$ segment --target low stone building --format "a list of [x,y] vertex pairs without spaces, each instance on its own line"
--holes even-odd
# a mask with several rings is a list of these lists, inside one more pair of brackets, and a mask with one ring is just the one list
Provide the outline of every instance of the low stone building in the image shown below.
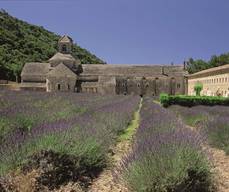
[[196,83],[201,83],[203,86],[203,90],[201,91],[201,95],[212,96],[221,96],[228,97],[229,95],[229,64],[221,66],[212,68],[198,72],[188,76],[188,95],[195,95],[194,87]]
[[51,58],[49,59],[47,63],[26,63],[22,71],[21,76],[22,82],[21,89],[34,89],[39,88],[48,91],[63,91],[80,92],[106,94],[127,94],[144,95],[157,96],[161,93],[166,93],[174,95],[177,94],[185,94],[187,91],[187,73],[182,65],[173,66],[175,65],[131,65],[89,64],[85,64],[81,65],[79,59],[75,58],[71,55],[72,39],[67,36],[63,36],[58,42],[58,47],[59,51]]

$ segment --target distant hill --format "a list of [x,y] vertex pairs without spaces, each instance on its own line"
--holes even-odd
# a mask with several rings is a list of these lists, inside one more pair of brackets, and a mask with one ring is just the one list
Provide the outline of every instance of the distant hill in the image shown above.
[[[57,42],[60,36],[43,28],[39,26],[33,25],[18,19],[10,15],[4,10],[0,10],[0,79],[4,79],[15,80],[19,76],[23,66],[27,62],[33,62],[31,61],[40,62],[45,61],[55,54],[57,50]],[[80,59],[82,64],[101,64],[105,62],[100,59],[86,50],[77,45],[73,45],[73,54],[71,55],[76,56]]]

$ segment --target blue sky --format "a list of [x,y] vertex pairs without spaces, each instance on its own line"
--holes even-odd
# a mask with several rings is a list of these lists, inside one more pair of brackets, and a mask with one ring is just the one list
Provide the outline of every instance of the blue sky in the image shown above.
[[211,55],[229,52],[229,0],[43,0],[37,1],[33,0],[29,1],[15,0],[0,0],[0,8],[4,9],[14,16],[30,23],[45,27],[47,29],[61,35],[66,34],[70,36],[81,46],[87,49],[108,63],[116,64],[169,64],[173,62],[177,64],[183,63],[184,59],[191,57],[196,58],[209,59]]

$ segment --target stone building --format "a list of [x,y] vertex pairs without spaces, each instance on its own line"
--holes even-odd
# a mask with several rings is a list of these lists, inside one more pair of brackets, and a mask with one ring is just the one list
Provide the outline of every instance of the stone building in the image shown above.
[[228,97],[229,95],[229,64],[221,66],[212,68],[198,72],[188,76],[188,94],[191,95],[195,95],[194,87],[196,83],[201,83],[203,86],[203,90],[201,91],[201,95],[212,96],[221,96]]
[[47,63],[26,63],[22,71],[21,76],[22,81],[21,85],[21,89],[35,89],[50,91],[61,91],[80,92],[106,94],[121,94],[125,95],[127,94],[144,95],[157,96],[161,93],[166,93],[174,95],[177,94],[185,94],[187,91],[187,73],[182,65],[173,66],[175,65],[132,65],[90,64],[80,64],[80,60],[71,56],[72,39],[67,36],[63,36],[58,42],[58,52],[53,57],[49,59]]

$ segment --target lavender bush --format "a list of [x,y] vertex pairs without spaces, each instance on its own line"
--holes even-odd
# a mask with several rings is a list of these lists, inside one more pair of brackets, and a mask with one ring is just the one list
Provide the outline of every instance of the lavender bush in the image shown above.
[[145,99],[141,111],[141,117],[140,126],[137,132],[133,147],[132,152],[124,158],[120,166],[116,172],[116,176],[120,175],[131,191],[143,191],[147,192],[149,191],[160,192],[165,191],[172,192],[206,192],[212,190],[212,185],[210,169],[210,165],[207,157],[201,146],[205,139],[200,135],[185,127],[174,114],[163,108],[159,105],[153,103],[151,99]]
[[172,106],[171,105],[170,110],[174,111],[181,116],[184,121],[188,124],[197,128],[200,132],[204,132],[208,137],[208,140],[209,144],[213,146],[223,150],[228,154],[229,154],[229,117],[228,119],[229,113],[229,107],[225,106],[197,106],[189,108],[178,106]]
[[29,159],[41,151],[52,151],[60,154],[69,155],[75,157],[74,164],[78,171],[74,174],[79,174],[92,173],[102,169],[106,164],[106,159],[108,151],[116,141],[118,134],[125,129],[132,118],[133,114],[137,109],[140,98],[132,96],[103,96],[90,94],[50,93],[26,92],[18,92],[2,91],[0,94],[0,137],[0,175],[6,174],[9,171],[25,165],[29,162]]

